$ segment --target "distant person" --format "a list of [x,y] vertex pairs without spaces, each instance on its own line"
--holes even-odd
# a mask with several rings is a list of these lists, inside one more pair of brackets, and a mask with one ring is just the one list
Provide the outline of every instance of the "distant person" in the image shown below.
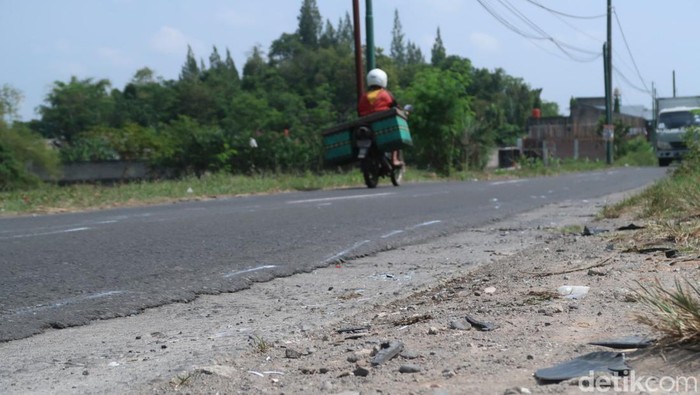
[[[382,70],[377,68],[370,71],[367,75],[367,92],[360,97],[358,105],[358,110],[359,116],[363,117],[374,113],[389,110],[399,106],[390,90],[386,89],[388,82],[388,75]],[[399,157],[399,149],[392,152],[392,165],[399,166],[403,165]]]

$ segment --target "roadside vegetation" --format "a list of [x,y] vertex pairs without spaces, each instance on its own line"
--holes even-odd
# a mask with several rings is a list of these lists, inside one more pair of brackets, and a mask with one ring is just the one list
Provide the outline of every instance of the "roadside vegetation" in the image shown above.
[[[646,221],[645,228],[637,231],[630,242],[639,248],[648,247],[662,247],[677,250],[691,261],[700,262],[700,129],[696,128],[687,133],[685,140],[689,150],[683,161],[673,170],[671,175],[648,188],[639,194],[604,210],[603,215],[607,217],[617,217],[624,214],[632,214]],[[637,315],[638,322],[649,326],[661,334],[660,345],[676,344],[689,345],[696,347],[700,346],[700,277],[697,271],[688,278],[677,278],[673,284],[664,284],[658,280],[650,282],[639,282],[637,291],[638,299],[646,309]]]

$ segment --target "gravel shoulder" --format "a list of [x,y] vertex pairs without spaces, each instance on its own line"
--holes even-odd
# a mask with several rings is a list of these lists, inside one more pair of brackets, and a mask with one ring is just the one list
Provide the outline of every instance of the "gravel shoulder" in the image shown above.
[[[26,339],[0,344],[0,394],[170,394],[436,394],[581,393],[577,383],[539,384],[532,373],[593,351],[610,351],[587,343],[630,335],[655,336],[634,320],[634,313],[644,310],[634,297],[635,282],[656,279],[670,285],[677,276],[700,278],[698,261],[667,258],[662,252],[650,254],[625,253],[629,231],[614,231],[627,224],[645,225],[634,219],[596,220],[596,212],[634,192],[593,200],[575,201],[549,206],[477,229],[303,273],[262,283],[252,283],[248,289],[229,294],[199,296],[194,302],[159,307],[130,317],[94,322],[86,326],[51,331]],[[637,377],[700,377],[700,358],[690,352],[650,350],[625,353]],[[373,366],[374,355],[390,342],[402,345],[400,354]],[[590,287],[586,296],[574,300],[557,294],[557,288],[568,285]],[[592,236],[564,232],[568,227],[583,226],[611,231]],[[481,331],[467,323],[466,316],[498,325],[494,331]]]

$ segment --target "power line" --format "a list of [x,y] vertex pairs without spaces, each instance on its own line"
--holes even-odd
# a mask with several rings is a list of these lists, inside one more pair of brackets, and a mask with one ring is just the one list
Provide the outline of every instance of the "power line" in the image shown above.
[[[508,28],[521,36],[530,40],[543,40],[551,42],[553,44],[570,59],[582,63],[594,61],[602,56],[600,53],[583,49],[563,42],[553,37],[506,0],[498,0],[504,8],[513,14],[538,35],[534,35],[518,27],[496,11],[493,6],[484,2],[484,0],[478,0],[479,4],[484,8],[496,19]],[[572,53],[574,51],[587,54],[592,56],[587,58],[583,58]]]
[[652,94],[650,93],[652,92],[645,88],[642,88],[637,86],[628,79],[619,69],[614,66],[613,65],[613,69],[617,76],[624,81],[627,85],[636,90],[642,93],[648,94]]
[[615,16],[616,21],[629,55],[631,59],[637,74],[645,89],[645,93],[651,94],[651,92],[647,86],[643,78],[642,77],[633,55],[631,51],[625,35],[623,30],[617,13],[613,7],[613,13]]
[[562,16],[570,18],[579,19],[597,19],[602,18],[607,16],[604,14],[600,15],[586,16],[580,16],[564,13],[547,7],[533,0],[525,0],[528,2],[536,6],[546,10],[551,13]]

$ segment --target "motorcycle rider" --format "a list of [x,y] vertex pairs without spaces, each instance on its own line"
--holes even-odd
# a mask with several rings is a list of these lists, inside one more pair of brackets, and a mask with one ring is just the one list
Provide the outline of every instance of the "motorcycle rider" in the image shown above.
[[[388,79],[387,73],[377,67],[367,73],[367,84],[368,88],[366,92],[360,97],[358,105],[358,114],[362,117],[377,112],[385,111],[399,106],[391,92],[387,89]],[[392,152],[392,162],[394,166],[399,166],[403,165],[399,158],[399,151],[396,150]]]

